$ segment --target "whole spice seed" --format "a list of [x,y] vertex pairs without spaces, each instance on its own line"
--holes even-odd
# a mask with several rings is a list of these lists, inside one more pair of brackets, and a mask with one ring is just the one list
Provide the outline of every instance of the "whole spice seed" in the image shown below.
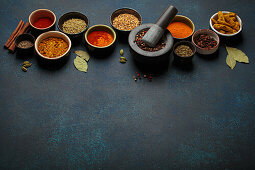
[[148,51],[153,52],[158,51],[162,49],[166,46],[166,44],[163,39],[163,38],[161,39],[155,47],[150,47],[145,44],[142,40],[143,37],[148,30],[149,29],[143,29],[145,30],[141,30],[140,33],[139,31],[135,38],[135,41],[134,41],[137,45],[140,48],[145,51]]
[[113,22],[113,26],[118,29],[121,30],[131,30],[138,26],[139,26],[140,22],[138,19],[138,18],[131,14],[122,14],[118,15],[118,16],[114,18]]
[[200,34],[195,38],[195,42],[199,47],[203,48],[207,48],[209,49],[215,47],[217,45],[217,41],[213,38],[207,34]]
[[124,50],[122,48],[120,51],[120,55],[123,56],[124,52]]
[[22,71],[27,72],[27,68],[23,66],[22,69]]
[[81,19],[73,18],[71,19],[70,19],[64,22],[63,25],[63,31],[66,33],[72,34],[76,34],[81,32],[86,29],[87,25],[85,21]]
[[183,57],[187,57],[192,55],[193,53],[192,49],[188,46],[186,45],[179,45],[175,50],[174,52],[178,55]]
[[127,61],[128,60],[124,57],[120,57],[120,63],[126,63]]
[[33,43],[31,41],[25,40],[20,42],[19,42],[17,46],[20,48],[29,48],[33,46]]

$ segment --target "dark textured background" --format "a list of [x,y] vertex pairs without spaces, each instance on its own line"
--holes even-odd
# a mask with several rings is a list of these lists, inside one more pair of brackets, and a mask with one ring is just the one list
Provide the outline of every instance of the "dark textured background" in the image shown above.
[[[136,71],[142,72],[141,68],[136,65],[129,54],[127,41],[119,41],[113,54],[107,58],[99,59],[92,56],[87,73],[77,71],[73,65],[74,54],[72,53],[68,62],[63,66],[57,69],[51,69],[40,66],[35,56],[29,59],[33,64],[27,73],[21,72],[21,64],[25,59],[9,53],[1,47],[0,52],[0,169],[173,169],[255,169],[255,163],[255,112],[255,82],[254,78],[255,72],[254,32],[255,28],[254,20],[255,1],[223,0],[206,1],[202,0],[178,0],[174,1],[156,0],[137,1],[133,0],[60,0],[56,1],[48,0],[37,1],[29,0],[1,0],[0,13],[0,43],[2,47],[18,23],[20,19],[27,21],[29,15],[34,9],[45,8],[52,10],[56,15],[58,20],[63,13],[70,11],[79,11],[88,16],[91,25],[100,24],[109,24],[109,16],[116,8],[125,7],[130,7],[139,11],[143,18],[143,23],[155,22],[167,5],[172,4],[178,8],[179,13],[189,17],[195,22],[196,30],[209,27],[209,19],[211,15],[220,10],[227,10],[236,12],[242,18],[244,25],[242,34],[238,38],[223,40],[218,52],[209,58],[197,55],[193,58],[193,67],[189,69],[177,67],[171,60],[168,67],[162,72],[153,78],[152,83],[144,79],[136,82],[132,79]],[[225,47],[226,43],[243,51],[249,56],[250,64],[237,64],[233,71],[224,63],[227,53]],[[128,60],[126,64],[119,64],[119,51],[122,47]],[[77,49],[85,49],[83,45],[79,45],[72,48],[72,52]]]

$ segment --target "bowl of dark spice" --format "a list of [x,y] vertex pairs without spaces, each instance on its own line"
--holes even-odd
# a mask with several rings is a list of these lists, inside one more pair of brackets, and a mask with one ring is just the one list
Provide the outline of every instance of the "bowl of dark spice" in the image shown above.
[[192,42],[196,47],[196,49],[197,53],[205,55],[209,55],[212,54],[217,51],[217,50],[219,46],[220,41],[219,37],[214,31],[207,29],[202,29],[195,32],[192,37]]
[[89,26],[89,21],[87,17],[83,14],[79,12],[68,12],[61,16],[58,21],[58,29],[62,32],[68,35],[72,40],[77,38],[81,38],[83,34],[87,29]]
[[112,26],[117,32],[124,33],[128,33],[136,27],[140,25],[142,22],[142,18],[140,14],[135,10],[130,8],[120,8],[122,9],[118,9],[113,12],[110,18],[110,22]]
[[35,40],[34,36],[30,35],[32,34],[25,33],[20,35],[15,39],[15,47],[17,51],[18,54],[21,55],[30,55],[34,53],[34,44]]
[[174,57],[175,61],[179,62],[180,63],[187,63],[191,62],[194,55],[196,51],[196,48],[191,42],[187,41],[181,41],[179,42],[178,42],[174,45],[173,50]]

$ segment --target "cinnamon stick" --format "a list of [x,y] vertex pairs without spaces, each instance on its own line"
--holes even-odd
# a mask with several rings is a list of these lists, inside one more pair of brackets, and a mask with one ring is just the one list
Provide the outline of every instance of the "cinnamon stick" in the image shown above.
[[18,25],[9,38],[6,42],[4,46],[5,48],[9,48],[9,47],[14,40],[16,36],[16,35],[21,28],[23,27],[24,23],[21,19]]
[[[27,22],[23,27],[20,31],[19,29],[19,32],[18,32],[16,37],[15,38],[21,34],[22,34],[28,31],[30,27],[30,24]],[[13,53],[15,49],[15,39],[11,44],[9,48],[8,47],[9,51],[9,52]]]

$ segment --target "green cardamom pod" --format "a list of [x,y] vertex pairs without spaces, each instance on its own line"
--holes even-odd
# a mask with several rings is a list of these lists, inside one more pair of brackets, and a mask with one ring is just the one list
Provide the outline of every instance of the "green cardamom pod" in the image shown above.
[[120,55],[123,56],[124,52],[124,50],[122,48],[120,51]]
[[22,71],[27,72],[27,68],[23,66],[22,69]]
[[29,64],[29,61],[25,61],[24,60],[23,65],[28,64]]
[[27,63],[22,65],[27,68],[31,66],[33,64],[31,63]]

